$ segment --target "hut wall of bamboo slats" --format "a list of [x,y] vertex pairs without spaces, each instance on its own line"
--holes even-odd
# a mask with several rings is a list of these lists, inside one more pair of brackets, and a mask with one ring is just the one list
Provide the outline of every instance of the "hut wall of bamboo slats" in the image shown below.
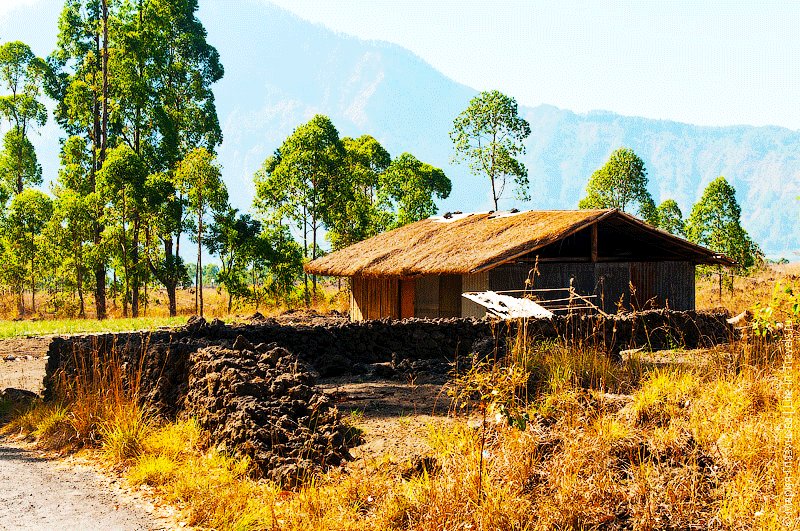
[[350,315],[354,321],[385,318],[482,317],[485,313],[482,307],[461,297],[462,292],[570,288],[583,295],[595,295],[598,305],[609,314],[624,309],[668,308],[676,310],[693,310],[695,305],[695,266],[699,264],[729,266],[733,263],[724,256],[648,225],[644,222],[617,210],[583,210],[464,214],[426,219],[374,237],[318,259],[305,266],[310,274],[350,277]]

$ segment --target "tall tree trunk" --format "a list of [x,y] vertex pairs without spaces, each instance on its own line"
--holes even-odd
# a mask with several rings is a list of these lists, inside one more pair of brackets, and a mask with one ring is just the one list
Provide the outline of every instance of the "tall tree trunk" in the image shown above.
[[[94,122],[93,153],[99,148],[99,154],[96,158],[91,178],[92,189],[96,191],[95,172],[101,168],[105,159],[107,144],[108,110],[108,32],[107,24],[108,18],[107,0],[102,0],[102,9],[101,18],[103,38],[102,43],[102,54],[100,48],[100,36],[96,35],[95,42],[98,54],[102,57],[101,67],[102,75],[102,103],[99,109],[96,100],[93,106]],[[106,271],[105,264],[99,263],[94,267],[95,281],[95,294],[96,316],[98,320],[107,318],[106,301]],[[93,238],[94,244],[99,246],[102,240],[102,225],[95,221],[93,228]]]
[[[315,260],[317,257],[317,226],[316,215],[312,219],[312,260]],[[317,301],[317,278],[316,274],[312,274],[312,300],[315,305]]]
[[85,311],[85,304],[83,290],[83,276],[82,269],[79,265],[76,272],[76,278],[77,290],[79,301],[79,318],[86,318]]
[[34,269],[35,267],[35,261],[32,257],[31,262],[31,281],[32,303],[31,305],[32,309],[33,314],[36,312],[35,297],[36,290]]
[[[199,281],[198,284],[199,306],[199,315],[203,318],[203,281],[202,258],[202,237],[203,233],[202,212],[202,208],[198,208],[198,238],[197,236],[198,243],[197,269]],[[198,202],[202,203],[202,198],[199,198]]]
[[164,245],[165,265],[164,270],[160,271],[155,267],[149,257],[147,261],[150,271],[153,275],[166,289],[169,302],[169,313],[171,318],[177,316],[176,290],[179,278],[177,272],[177,257],[173,255],[173,241],[171,237],[168,237],[163,240]]
[[133,232],[131,249],[132,275],[132,294],[131,307],[132,317],[136,318],[139,317],[139,302],[140,280],[139,257],[139,215],[138,212],[134,215],[133,226]]
[[173,243],[171,238],[167,238],[164,243],[165,255],[165,260],[168,265],[167,270],[166,277],[162,283],[165,285],[169,302],[169,313],[170,317],[175,317],[177,314],[176,291],[177,283],[177,255],[173,256],[172,247],[173,249]]
[[18,125],[17,128],[20,133],[20,140],[18,148],[18,169],[16,183],[16,195],[22,193],[24,187],[22,171],[23,147],[23,139],[25,138],[26,130],[24,125],[20,128]]
[[[303,256],[306,260],[308,256],[308,240],[307,219],[306,208],[304,204],[303,209]],[[304,285],[304,300],[306,308],[310,307],[309,286],[309,278],[307,273],[303,267]]]

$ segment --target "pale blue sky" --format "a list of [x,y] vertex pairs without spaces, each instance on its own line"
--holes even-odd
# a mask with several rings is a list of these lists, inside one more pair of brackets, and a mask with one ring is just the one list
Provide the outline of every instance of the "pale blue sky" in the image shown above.
[[625,2],[590,1],[576,2],[445,0],[274,0],[277,4],[303,18],[361,38],[386,40],[406,47],[453,79],[477,89],[498,88],[528,105],[547,103],[579,112],[602,109],[620,113],[707,125],[772,124],[800,130],[800,2],[629,1]]
[[[341,32],[367,39],[387,40],[409,49],[451,78],[478,90],[498,88],[528,105],[547,103],[579,112],[602,109],[630,115],[708,125],[778,125],[800,130],[800,37],[800,2],[596,1],[560,2],[497,0],[276,0],[272,2],[304,18]],[[59,0],[0,0],[0,39],[13,32],[14,10],[33,5],[52,5],[56,11],[64,4]],[[42,33],[42,41],[54,41],[55,28],[47,24],[36,30]],[[233,10],[241,0],[200,0],[201,9],[206,2],[226,2]],[[203,20],[211,28],[215,20]]]

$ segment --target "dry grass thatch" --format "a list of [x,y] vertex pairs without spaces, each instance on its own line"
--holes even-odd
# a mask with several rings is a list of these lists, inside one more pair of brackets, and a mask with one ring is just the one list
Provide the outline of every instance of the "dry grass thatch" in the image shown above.
[[623,221],[668,246],[679,249],[690,260],[700,263],[728,263],[727,259],[678,237],[656,229],[637,219],[616,209],[597,210],[561,210],[520,212],[512,214],[500,213],[477,213],[455,216],[447,220],[437,217],[425,219],[376,236],[315,260],[306,265],[306,271],[315,274],[335,276],[409,277],[426,274],[467,274],[483,271],[535,251],[599,222],[612,217]]

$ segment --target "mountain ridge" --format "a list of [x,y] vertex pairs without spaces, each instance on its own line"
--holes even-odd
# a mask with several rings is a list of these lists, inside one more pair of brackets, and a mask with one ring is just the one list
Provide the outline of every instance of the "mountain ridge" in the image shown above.
[[[373,135],[395,156],[407,150],[422,160],[443,168],[454,183],[452,196],[439,204],[442,210],[487,210],[490,206],[489,187],[483,178],[470,175],[465,166],[451,164],[452,148],[449,135],[455,117],[478,91],[448,78],[417,55],[396,44],[375,40],[363,40],[307,21],[276,6],[256,0],[244,0],[234,5],[228,2],[201,2],[199,16],[208,31],[208,41],[218,49],[227,74],[214,88],[224,139],[218,153],[235,207],[249,209],[254,192],[252,174],[294,128],[319,112],[330,116],[342,136]],[[605,109],[579,113],[545,103],[534,106],[519,105],[520,113],[531,123],[532,133],[526,143],[527,154],[522,158],[530,173],[532,201],[523,203],[509,199],[503,201],[502,208],[575,208],[591,172],[604,163],[612,150],[623,145],[634,149],[646,162],[652,195],[657,202],[673,197],[687,216],[709,181],[723,174],[735,186],[743,212],[743,225],[770,255],[792,257],[800,248],[800,235],[796,229],[800,211],[800,149],[800,132],[783,127],[738,125],[718,126],[622,115]],[[56,19],[62,2],[50,0],[11,13],[7,18],[12,27],[0,28],[2,38],[29,41],[37,53],[48,54],[55,41],[55,22],[48,44],[33,29]],[[59,135],[52,121],[35,140],[48,179],[55,178]]]

